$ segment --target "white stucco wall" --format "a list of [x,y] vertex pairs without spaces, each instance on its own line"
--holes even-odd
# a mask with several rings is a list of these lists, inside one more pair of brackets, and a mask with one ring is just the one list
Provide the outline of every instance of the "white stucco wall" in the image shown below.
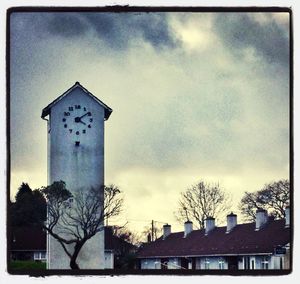
[[113,251],[105,251],[105,268],[108,269],[113,269],[114,267],[114,255]]
[[[283,269],[288,269],[288,267],[284,267],[284,255],[251,255],[247,256],[238,256],[238,269],[241,270],[245,269],[245,257],[249,257],[250,263],[250,270],[252,266],[252,260],[254,263],[254,269],[263,269],[262,262],[265,260],[264,257],[268,257],[268,269],[280,269],[280,259],[282,257]],[[207,257],[196,257],[195,264],[195,270],[206,270],[205,263],[207,261],[209,261],[209,269],[215,269],[220,270],[220,261],[223,261],[223,269],[226,270],[228,269],[228,262],[225,257],[220,257],[211,256]],[[142,259],[141,262],[141,269],[161,269],[161,259]],[[177,257],[173,257],[168,259],[167,265],[168,269],[180,269],[181,263],[181,259]],[[191,262],[189,265],[189,269],[191,269]]]
[[[48,184],[61,180],[66,181],[66,187],[73,193],[82,189],[88,189],[92,187],[99,189],[99,194],[103,194],[100,189],[104,182],[104,108],[82,90],[79,86],[52,107],[49,117],[48,142]],[[78,263],[80,268],[93,269],[99,269],[104,268],[105,263],[104,258],[104,231],[101,231],[87,242],[82,249],[78,257]],[[69,269],[69,259],[63,251],[61,245],[50,236],[48,246],[49,252],[48,259],[49,261],[48,268],[53,269]],[[78,123],[74,123],[74,117],[84,115],[83,106],[87,111],[92,113],[92,117],[86,116],[82,119],[86,124]],[[77,113],[75,116],[65,116],[63,112],[68,112],[71,105]],[[75,105],[80,105],[82,110],[75,110]],[[80,145],[75,147],[75,141],[80,141]],[[76,131],[79,131],[80,135],[76,135]],[[91,117],[93,122],[88,122]],[[87,133],[82,133],[84,128]],[[71,127],[72,133],[68,132]],[[67,123],[67,128],[63,127]],[[90,124],[91,128],[86,127]],[[66,119],[65,123],[62,119]]]

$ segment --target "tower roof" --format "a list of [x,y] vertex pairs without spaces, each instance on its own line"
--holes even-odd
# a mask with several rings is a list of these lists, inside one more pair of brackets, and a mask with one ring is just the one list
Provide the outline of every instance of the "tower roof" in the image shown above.
[[76,88],[78,88],[82,89],[85,93],[91,97],[104,108],[105,112],[104,111],[104,116],[105,120],[107,120],[112,112],[112,109],[109,107],[95,96],[86,89],[78,82],[75,83],[75,84],[60,96],[53,101],[42,110],[42,114],[41,117],[43,118],[50,114],[51,110],[52,107],[66,96]]

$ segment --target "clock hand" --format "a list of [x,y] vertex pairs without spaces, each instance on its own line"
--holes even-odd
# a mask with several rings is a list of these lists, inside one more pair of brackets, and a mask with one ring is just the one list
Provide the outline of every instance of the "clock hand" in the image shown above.
[[80,119],[89,114],[91,113],[89,112],[86,113],[80,117],[78,118]]
[[87,124],[82,121],[80,119],[79,122],[85,125]]

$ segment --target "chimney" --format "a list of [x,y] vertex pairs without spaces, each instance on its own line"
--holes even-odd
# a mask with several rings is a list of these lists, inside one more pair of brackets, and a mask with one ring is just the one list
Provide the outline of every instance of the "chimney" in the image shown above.
[[166,224],[164,225],[163,226],[163,240],[167,238],[171,233],[171,225],[167,224]]
[[150,232],[147,236],[147,243],[151,243],[151,237]]
[[207,234],[215,228],[215,218],[211,217],[207,217],[207,219],[205,221],[205,235],[209,235]]
[[188,236],[187,235],[193,231],[193,223],[190,221],[186,221],[184,224],[184,238]]
[[256,226],[255,230],[257,231],[259,230],[267,223],[268,219],[268,214],[266,210],[262,209],[258,209],[256,212]]
[[286,206],[285,211],[285,226],[286,228],[290,227],[290,206]]
[[233,228],[237,225],[237,215],[232,212],[228,215],[227,216],[227,228],[226,233],[227,233],[231,232]]

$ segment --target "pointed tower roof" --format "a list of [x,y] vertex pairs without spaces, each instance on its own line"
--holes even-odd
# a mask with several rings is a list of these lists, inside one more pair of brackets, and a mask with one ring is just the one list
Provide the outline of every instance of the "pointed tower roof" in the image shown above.
[[112,112],[112,109],[109,107],[95,96],[86,89],[78,82],[75,83],[75,84],[60,96],[57,98],[42,110],[42,114],[41,117],[43,118],[50,114],[51,110],[52,107],[66,96],[76,88],[78,88],[82,89],[85,93],[91,97],[99,104],[105,109],[104,119],[107,120]]

